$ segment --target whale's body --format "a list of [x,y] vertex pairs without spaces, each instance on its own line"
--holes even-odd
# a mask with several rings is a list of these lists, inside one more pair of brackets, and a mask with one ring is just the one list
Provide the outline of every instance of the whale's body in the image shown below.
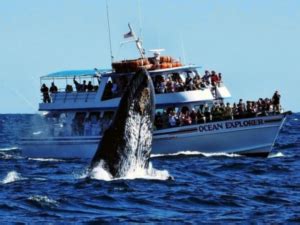
[[131,79],[120,101],[118,109],[110,126],[104,133],[97,150],[91,162],[91,168],[96,167],[100,162],[113,177],[120,177],[125,176],[128,172],[139,168],[144,169],[148,167],[152,144],[152,134],[154,115],[155,114],[154,89],[153,84],[148,72],[144,68],[135,74]]

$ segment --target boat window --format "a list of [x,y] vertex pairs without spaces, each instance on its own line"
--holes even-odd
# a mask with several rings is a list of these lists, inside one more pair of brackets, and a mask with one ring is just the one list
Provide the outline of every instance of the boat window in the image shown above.
[[98,120],[100,117],[100,112],[90,112],[88,118],[92,120]]
[[91,136],[89,135],[96,136],[101,135],[102,131],[100,116],[100,112],[90,112],[88,116],[85,118],[84,125],[84,135],[87,136]]
[[106,100],[118,97],[120,97],[123,93],[124,92],[129,80],[128,76],[123,75],[123,76],[116,77],[112,78],[110,77],[108,80],[103,93],[102,100]]

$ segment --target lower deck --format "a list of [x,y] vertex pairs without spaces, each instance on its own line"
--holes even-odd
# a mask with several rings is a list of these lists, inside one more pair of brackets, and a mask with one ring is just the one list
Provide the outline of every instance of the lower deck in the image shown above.
[[[158,130],[153,133],[153,139],[152,154],[171,154],[183,151],[196,151],[206,153],[232,153],[252,155],[267,155],[272,149],[273,144],[284,121],[285,115],[282,114],[278,115],[243,119],[235,120],[231,120],[201,124]],[[97,149],[101,136],[82,136],[30,138],[24,138],[21,143],[22,155],[29,157],[62,158],[92,158]]]

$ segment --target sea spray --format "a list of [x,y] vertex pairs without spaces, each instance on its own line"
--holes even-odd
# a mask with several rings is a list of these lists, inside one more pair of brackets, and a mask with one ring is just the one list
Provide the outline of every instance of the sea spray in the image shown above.
[[148,168],[137,168],[134,170],[129,170],[124,176],[117,178],[113,178],[113,177],[105,168],[103,164],[104,163],[99,163],[97,167],[93,168],[93,169],[89,174],[85,173],[79,178],[84,178],[88,176],[92,179],[99,180],[110,181],[123,179],[128,180],[140,179],[155,180],[166,180],[173,179],[173,178],[169,173],[167,170],[158,170],[154,168],[150,162]]
[[2,184],[6,184],[15,182],[19,180],[23,180],[26,178],[22,178],[20,174],[15,171],[10,171],[6,176],[1,182]]
[[275,153],[276,152],[269,154],[268,158],[276,158],[285,157],[285,155],[281,152],[277,152]]

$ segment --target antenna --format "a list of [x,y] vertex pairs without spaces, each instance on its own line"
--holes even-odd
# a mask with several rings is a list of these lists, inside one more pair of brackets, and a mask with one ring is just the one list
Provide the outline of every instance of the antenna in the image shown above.
[[110,53],[111,59],[111,63],[112,63],[114,58],[113,55],[112,51],[111,36],[110,24],[109,15],[108,0],[106,0],[106,5],[107,19],[108,25],[109,37]]
[[181,47],[183,60],[184,65],[186,63],[185,50],[183,42],[182,34],[181,32],[180,38],[181,36],[180,40],[181,38]]
[[138,11],[139,17],[139,35],[143,41],[142,28],[142,19],[141,4],[141,0],[138,0],[138,5],[139,13]]

